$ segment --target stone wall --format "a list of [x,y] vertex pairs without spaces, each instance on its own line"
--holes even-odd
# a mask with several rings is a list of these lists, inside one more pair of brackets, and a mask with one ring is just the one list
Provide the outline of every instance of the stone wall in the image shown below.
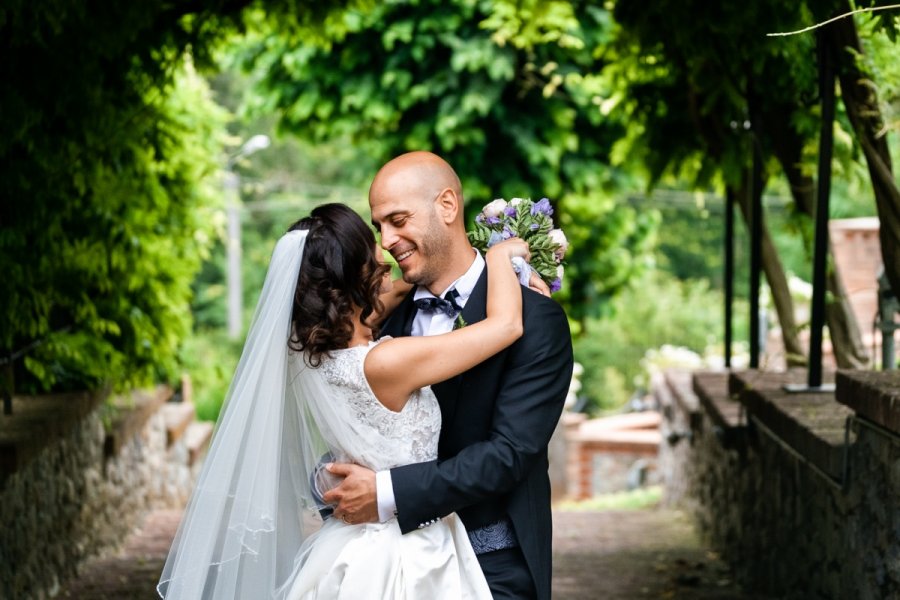
[[[24,423],[32,430],[29,443],[34,444],[36,435],[43,445],[34,455],[5,471],[0,497],[0,598],[50,598],[58,592],[60,584],[77,573],[78,566],[88,558],[114,552],[126,535],[143,514],[154,508],[183,506],[189,495],[199,462],[189,465],[190,454],[184,437],[173,440],[166,422],[166,410],[159,410],[172,391],[162,388],[150,392],[133,395],[112,403],[97,400],[86,414],[68,420],[66,429],[51,439],[40,440],[40,431],[59,424],[52,411],[46,410],[39,414],[30,413],[29,398],[14,404],[15,427],[8,416],[2,431],[8,439],[10,430],[21,431]],[[25,444],[20,438],[18,446],[13,441],[1,448],[8,458]],[[59,412],[64,412],[66,399],[59,397]],[[41,415],[45,418],[46,426],[41,425]]]
[[[804,374],[752,374],[732,375],[729,392],[728,374],[700,374],[694,377],[691,389],[670,378],[660,395],[695,395],[699,417],[692,420],[675,402],[666,427],[676,431],[687,427],[691,434],[675,444],[663,444],[661,463],[666,468],[670,502],[685,508],[694,518],[703,537],[726,558],[745,587],[781,598],[842,598],[867,599],[900,598],[900,447],[897,434],[855,411],[860,393],[884,397],[885,385],[891,387],[900,409],[900,378],[894,373],[866,392],[855,388],[853,398],[842,398],[849,406],[835,402],[834,394],[788,396],[780,387],[790,379],[802,379]],[[851,388],[842,379],[854,380],[854,373],[839,374],[838,394]]]

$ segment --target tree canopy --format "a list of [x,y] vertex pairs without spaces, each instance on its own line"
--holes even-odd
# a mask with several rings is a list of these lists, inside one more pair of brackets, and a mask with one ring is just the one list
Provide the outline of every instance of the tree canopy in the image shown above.
[[613,201],[612,193],[631,177],[625,170],[610,167],[609,150],[624,131],[623,124],[598,112],[593,91],[612,26],[609,12],[588,2],[474,2],[470,0],[406,0],[379,4],[366,11],[350,10],[310,40],[301,33],[285,36],[279,26],[259,17],[260,26],[238,56],[243,64],[258,74],[261,95],[254,109],[279,114],[281,129],[309,139],[324,140],[346,137],[383,161],[408,150],[428,149],[446,158],[462,178],[471,216],[492,197],[548,197],[557,204],[573,249],[566,277],[570,313],[577,318],[602,305],[601,299],[617,291],[638,270],[656,220]]
[[[640,156],[649,169],[651,182],[667,176],[687,176],[700,188],[716,182],[735,198],[748,222],[752,193],[761,194],[767,183],[782,173],[792,195],[801,233],[812,248],[811,221],[815,208],[816,182],[812,175],[818,152],[820,46],[840,57],[843,110],[836,124],[836,165],[846,173],[859,172],[852,166],[872,143],[873,131],[883,124],[873,99],[855,100],[855,89],[872,90],[870,83],[860,86],[864,76],[858,58],[864,54],[858,39],[854,42],[855,20],[846,17],[818,33],[769,38],[766,33],[794,30],[826,18],[842,8],[842,3],[790,3],[716,4],[689,2],[659,2],[647,7],[618,2],[613,12],[619,27],[614,46],[618,55],[606,71],[611,87],[622,86],[616,105],[632,126],[622,144],[623,152]],[[829,271],[828,323],[839,366],[860,368],[868,359],[840,276],[833,266]],[[793,362],[803,362],[786,275],[768,230],[764,229],[763,266],[776,303],[786,348]],[[900,274],[891,258],[900,243],[895,216],[900,200],[892,174],[882,184],[873,173],[874,202],[869,203],[882,216],[882,246],[888,275],[900,283]],[[889,149],[882,138],[878,151],[868,152],[890,165]],[[752,154],[758,153],[761,170],[751,173]],[[868,120],[863,126],[858,115],[862,104]],[[834,35],[845,30],[841,40]]]

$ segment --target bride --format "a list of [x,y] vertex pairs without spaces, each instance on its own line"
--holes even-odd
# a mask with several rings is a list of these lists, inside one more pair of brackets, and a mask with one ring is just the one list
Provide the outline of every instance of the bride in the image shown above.
[[435,459],[442,416],[429,384],[441,382],[469,369],[514,342],[522,333],[521,292],[510,262],[513,257],[529,258],[527,244],[516,238],[493,246],[486,254],[488,285],[487,319],[440,336],[377,339],[376,325],[410,289],[400,282],[393,286],[371,230],[357,214],[339,203],[320,206],[298,222],[276,244],[256,312],[206,460],[172,546],[157,589],[164,599],[239,598],[331,599],[336,598],[461,598],[490,599],[491,595],[461,521],[453,514],[403,536],[395,518],[384,523],[350,524],[331,517],[320,499],[329,486],[322,459],[361,464],[375,471]]

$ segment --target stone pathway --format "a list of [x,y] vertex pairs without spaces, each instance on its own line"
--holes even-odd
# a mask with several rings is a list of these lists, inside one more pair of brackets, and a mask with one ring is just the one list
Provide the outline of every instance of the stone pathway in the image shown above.
[[[553,599],[558,600],[631,600],[645,598],[684,600],[765,600],[761,597],[741,593],[730,577],[727,569],[717,557],[700,546],[689,522],[680,512],[656,509],[628,511],[574,512],[555,512]],[[180,511],[157,511],[148,516],[142,527],[130,536],[121,552],[113,557],[95,560],[85,568],[80,578],[63,589],[57,598],[95,600],[148,600],[156,598],[155,586],[181,515]]]
[[113,557],[91,561],[76,581],[70,583],[56,598],[92,600],[147,600],[158,599],[155,588],[182,514],[182,510],[160,510],[150,514],[140,528],[126,540],[125,546],[119,554]]
[[579,512],[554,512],[554,563],[553,600],[636,600],[645,598],[679,600],[767,600],[762,596],[743,593],[731,578],[728,568],[716,554],[702,547],[687,517],[678,511],[651,508],[640,510]]

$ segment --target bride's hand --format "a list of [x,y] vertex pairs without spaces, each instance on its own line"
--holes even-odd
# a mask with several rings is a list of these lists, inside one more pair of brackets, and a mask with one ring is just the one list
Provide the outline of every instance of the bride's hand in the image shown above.
[[[508,259],[519,257],[530,263],[530,249],[527,243],[519,237],[514,237],[498,243],[488,249],[487,254],[491,254],[492,252],[506,254]],[[539,294],[550,297],[551,293],[549,287],[538,274],[537,272],[532,269],[528,287]]]
[[501,242],[496,243],[488,249],[486,255],[499,254],[504,255],[509,259],[516,257],[522,257],[526,262],[530,262],[530,250],[527,242],[517,237],[513,237]]
[[528,287],[538,293],[547,297],[551,296],[550,288],[537,272],[532,269]]

